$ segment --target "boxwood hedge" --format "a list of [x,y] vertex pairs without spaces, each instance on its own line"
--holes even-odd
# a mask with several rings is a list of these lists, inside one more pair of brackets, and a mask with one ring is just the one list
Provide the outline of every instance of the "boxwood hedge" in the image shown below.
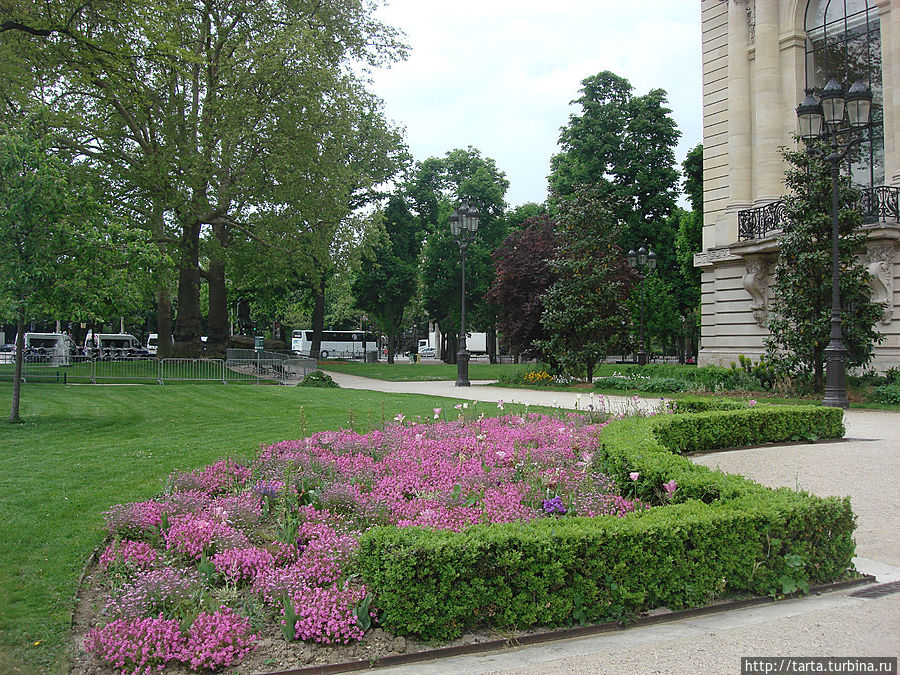
[[[848,499],[822,498],[786,489],[768,489],[745,478],[697,466],[675,452],[691,438],[691,446],[707,449],[746,442],[748,426],[755,429],[754,442],[779,439],[792,424],[815,428],[819,436],[843,434],[840,410],[797,406],[632,419],[611,424],[603,433],[603,451],[594,455],[596,467],[613,475],[635,495],[651,503],[669,502],[665,508],[653,508],[617,518],[546,518],[530,522],[473,527],[461,532],[376,526],[363,535],[359,553],[363,579],[375,595],[381,623],[392,631],[431,640],[451,640],[478,624],[504,628],[568,624],[586,621],[625,620],[639,612],[663,605],[673,609],[700,605],[718,596],[733,594],[780,594],[839,577],[852,565],[854,517]],[[678,488],[667,498],[661,484],[674,479]]]

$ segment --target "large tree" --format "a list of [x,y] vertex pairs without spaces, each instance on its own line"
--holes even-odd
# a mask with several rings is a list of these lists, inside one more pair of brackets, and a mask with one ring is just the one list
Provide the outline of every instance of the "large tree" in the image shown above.
[[487,296],[488,300],[497,307],[497,327],[515,357],[536,355],[533,344],[543,336],[541,317],[544,311],[543,296],[557,278],[550,261],[556,256],[555,224],[546,214],[528,218],[522,222],[520,228],[510,234],[494,251],[495,280]]
[[12,403],[9,420],[18,423],[19,417],[25,323],[27,318],[74,315],[91,307],[115,305],[115,293],[122,308],[127,291],[127,276],[121,272],[125,261],[141,251],[141,240],[102,206],[91,191],[91,182],[83,167],[67,163],[51,152],[49,138],[36,120],[27,119],[17,130],[0,123],[0,315],[14,319],[17,327]]
[[352,286],[359,308],[367,312],[378,324],[388,337],[388,362],[393,364],[395,351],[399,348],[397,338],[403,322],[405,308],[415,291],[420,248],[420,234],[417,221],[410,211],[402,196],[395,194],[390,197],[386,207],[373,224],[361,252],[359,269]]
[[628,266],[617,243],[621,230],[621,224],[602,190],[583,186],[576,189],[571,198],[561,204],[556,233],[559,249],[551,265],[558,278],[543,298],[545,308],[541,321],[546,337],[535,342],[547,360],[563,372],[590,382],[596,365],[615,349],[621,347],[627,328],[627,299],[635,280],[634,271]]
[[[823,392],[824,385],[825,350],[829,342],[832,296],[832,182],[830,165],[819,154],[785,150],[783,154],[789,165],[785,178],[789,193],[785,200],[786,225],[779,240],[780,250],[774,273],[768,325],[770,336],[766,342],[768,355],[786,371],[810,378],[816,391]],[[857,254],[864,246],[866,234],[857,229],[862,219],[855,206],[859,194],[843,175],[838,182],[841,320],[849,367],[863,366],[871,359],[873,345],[883,339],[875,327],[884,309],[872,301],[867,272],[857,259]]]
[[[467,330],[482,330],[494,335],[495,308],[484,300],[494,276],[491,253],[505,235],[505,195],[510,183],[492,158],[483,157],[475,147],[450,151],[443,158],[430,158],[419,164],[405,187],[426,235],[423,253],[422,275],[424,307],[430,319],[439,323],[448,343],[443,351],[443,359],[453,361],[456,356],[457,335],[460,327],[461,257],[457,244],[450,233],[448,219],[455,206],[464,201],[476,206],[482,217],[476,239],[468,246],[466,262],[466,292]],[[495,354],[495,344],[492,339],[488,346],[493,360]]]
[[661,225],[674,207],[678,193],[678,172],[675,165],[674,148],[681,134],[676,127],[663,90],[655,88],[642,96],[635,96],[628,80],[607,70],[582,80],[581,96],[573,101],[581,110],[571,115],[559,138],[560,152],[552,158],[550,180],[551,203],[557,206],[575,193],[579,185],[591,185],[596,193],[609,198],[618,219],[625,225],[618,243],[624,248],[636,248],[647,243],[661,255],[665,255],[667,241],[662,240]]
[[[158,2],[81,3],[65,0],[20,10],[15,6],[5,9],[3,27],[32,41],[32,53],[41,55],[47,87],[34,89],[35,97],[51,100],[59,116],[64,141],[109,169],[147,214],[148,227],[170,224],[168,232],[156,227],[156,236],[175,250],[178,275],[178,315],[175,327],[176,345],[184,354],[199,348],[201,277],[208,283],[210,338],[214,343],[223,340],[227,321],[226,275],[227,249],[238,237],[258,237],[249,227],[249,217],[267,196],[267,188],[298,179],[288,162],[268,162],[276,151],[316,167],[309,192],[314,196],[342,184],[354,150],[343,147],[344,155],[318,156],[322,148],[333,147],[332,127],[343,119],[340,111],[322,111],[336,101],[352,101],[358,88],[348,87],[351,60],[374,65],[403,53],[394,32],[372,18],[373,4],[357,2],[327,3],[310,0],[253,3],[242,0],[165,0]],[[324,205],[316,204],[312,214],[305,199],[303,220],[330,228],[335,224]],[[201,256],[201,239],[205,231],[211,237]]]

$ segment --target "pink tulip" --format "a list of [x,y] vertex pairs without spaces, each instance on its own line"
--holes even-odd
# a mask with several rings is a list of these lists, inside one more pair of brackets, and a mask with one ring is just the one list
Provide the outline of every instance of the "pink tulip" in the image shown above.
[[670,495],[674,493],[677,487],[677,482],[673,479],[668,482],[663,484],[663,487],[668,495]]

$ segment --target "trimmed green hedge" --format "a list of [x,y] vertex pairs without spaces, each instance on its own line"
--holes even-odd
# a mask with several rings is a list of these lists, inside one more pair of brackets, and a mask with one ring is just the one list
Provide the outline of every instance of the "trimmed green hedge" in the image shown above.
[[[742,477],[711,471],[667,450],[657,434],[668,419],[671,430],[685,428],[678,415],[665,418],[633,418],[612,424],[603,433],[603,450],[593,456],[596,467],[615,476],[620,484],[649,503],[670,502],[668,507],[648,509],[619,518],[543,518],[531,522],[472,527],[462,532],[435,531],[417,528],[376,527],[363,534],[359,554],[363,580],[374,594],[382,625],[397,633],[415,635],[428,640],[451,640],[477,624],[503,627],[568,624],[586,621],[625,620],[641,611],[664,605],[674,609],[699,605],[721,595],[738,593],[781,594],[839,577],[852,565],[854,517],[848,499],[820,498],[786,489],[770,490]],[[780,408],[710,414],[713,422],[732,429],[744,429],[746,412],[758,414],[750,418],[764,429],[779,430],[784,422]],[[818,418],[794,412],[794,419],[825,420],[833,431],[840,422],[840,409]],[[674,479],[678,485],[673,495],[666,497],[661,484]],[[803,413],[820,409],[803,407]]]
[[730,399],[697,396],[699,397],[684,397],[676,400],[668,401],[667,408],[674,413],[692,413],[703,412],[713,410],[736,410],[748,408],[748,404]]
[[843,437],[845,431],[843,425],[843,414],[840,409],[808,406],[787,406],[783,407],[756,407],[733,411],[715,410],[693,414],[655,417],[653,433],[665,448],[674,452],[684,453],[777,442]]

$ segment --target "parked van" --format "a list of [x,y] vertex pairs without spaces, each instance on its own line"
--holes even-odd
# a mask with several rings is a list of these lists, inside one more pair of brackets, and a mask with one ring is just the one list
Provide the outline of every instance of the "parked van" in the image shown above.
[[108,360],[127,358],[143,358],[151,356],[149,351],[143,348],[135,337],[129,334],[98,334],[88,333],[84,345],[85,354],[97,359]]
[[25,333],[23,357],[26,362],[39,363],[49,363],[55,365],[68,365],[70,356],[74,355],[77,350],[75,343],[68,335],[60,333],[35,333]]
[[158,351],[159,342],[157,333],[150,333],[147,339],[147,342],[145,346],[146,350],[152,355],[156,355]]

